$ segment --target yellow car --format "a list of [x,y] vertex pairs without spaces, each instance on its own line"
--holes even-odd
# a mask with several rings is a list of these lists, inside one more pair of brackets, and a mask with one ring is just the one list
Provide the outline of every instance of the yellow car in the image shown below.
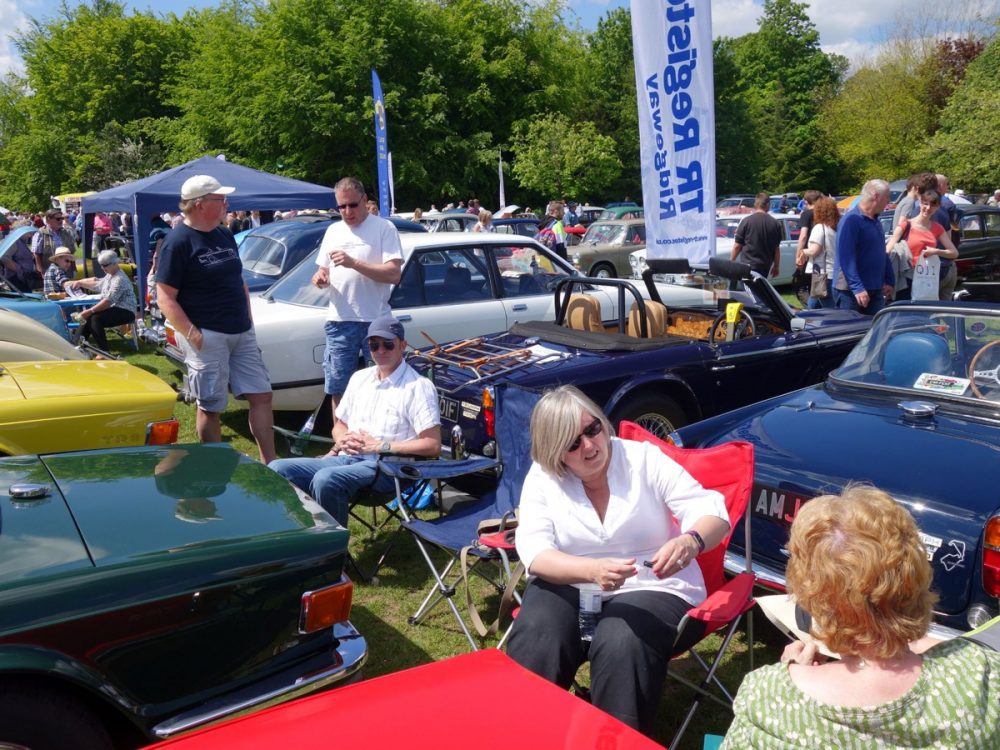
[[126,362],[115,360],[0,361],[0,455],[49,453],[76,450],[174,443],[178,434],[178,423],[173,413],[177,395],[166,383],[156,376]]

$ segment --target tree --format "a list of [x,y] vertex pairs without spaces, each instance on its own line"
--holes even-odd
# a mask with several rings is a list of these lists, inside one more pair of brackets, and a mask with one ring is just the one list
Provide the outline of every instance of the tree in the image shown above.
[[[138,132],[125,124],[149,119],[172,118],[178,113],[161,97],[173,77],[177,60],[186,55],[185,33],[178,23],[158,19],[149,14],[125,15],[123,4],[110,0],[97,0],[71,8],[63,5],[60,16],[49,22],[32,21],[27,30],[14,38],[25,63],[24,84],[16,90],[17,107],[24,117],[10,117],[0,106],[0,194],[14,205],[38,208],[49,205],[48,195],[66,190],[100,189],[130,178],[137,169],[146,169],[154,150],[147,150],[145,160],[131,158],[131,166],[109,155],[121,149],[125,135],[133,139],[133,158]],[[124,167],[122,172],[112,168],[115,164]]]
[[949,38],[938,41],[933,50],[920,65],[917,74],[922,90],[921,99],[926,111],[931,133],[936,132],[939,125],[939,117],[954,89],[963,80],[967,66],[982,53],[986,45],[983,39],[968,37],[959,39]]
[[938,165],[938,169],[948,174],[953,184],[962,184],[967,190],[990,191],[1000,184],[1000,154],[995,147],[996,133],[1000,131],[1000,36],[994,36],[979,56],[967,66],[963,80],[956,87],[940,117],[941,127],[928,144],[922,155],[930,163]]
[[758,177],[762,169],[760,135],[757,129],[750,125],[751,119],[735,58],[733,40],[728,38],[716,39],[713,45],[713,61],[715,100],[716,170],[716,187],[718,196],[736,192],[757,192],[760,184]]
[[[586,101],[578,112],[579,119],[592,121],[598,132],[613,139],[616,155],[623,166],[620,175],[614,182],[600,186],[595,195],[602,197],[638,195],[642,192],[634,58],[630,11],[624,8],[618,8],[611,11],[599,20],[596,30],[587,37],[586,54],[583,69],[586,75]],[[562,109],[564,113],[573,114],[576,110]]]
[[765,0],[757,31],[734,40],[734,56],[747,104],[750,127],[754,128],[761,147],[761,172],[757,175],[761,184],[773,190],[804,189],[835,182],[838,171],[818,123],[820,102],[835,94],[846,66],[846,60],[825,53],[820,49],[818,32],[807,14],[807,5],[790,0]]
[[620,175],[622,164],[614,152],[614,143],[612,139],[597,132],[596,126],[590,121],[574,122],[562,114],[555,113],[529,120],[514,124],[513,147],[516,160],[513,167],[513,173],[524,187],[542,196],[584,195],[600,193]]

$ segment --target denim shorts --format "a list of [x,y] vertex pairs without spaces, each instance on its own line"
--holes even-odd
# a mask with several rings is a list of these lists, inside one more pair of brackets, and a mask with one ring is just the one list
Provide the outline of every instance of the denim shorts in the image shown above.
[[239,334],[228,334],[201,328],[203,339],[202,349],[198,350],[188,341],[181,336],[188,373],[188,390],[197,400],[198,408],[205,412],[219,413],[225,410],[228,403],[228,388],[237,398],[246,394],[271,392],[270,379],[257,344],[253,328]]
[[325,321],[326,345],[323,365],[325,384],[325,393],[338,397],[343,395],[352,374],[358,369],[360,358],[369,359],[367,340],[367,333],[370,323],[353,321]]

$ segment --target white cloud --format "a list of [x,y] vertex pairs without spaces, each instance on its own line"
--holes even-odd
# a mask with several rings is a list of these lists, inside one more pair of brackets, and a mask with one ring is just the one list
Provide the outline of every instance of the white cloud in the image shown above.
[[28,25],[28,17],[25,12],[25,3],[14,0],[0,0],[0,18],[4,19],[0,30],[0,77],[12,71],[23,72],[23,64],[13,43],[13,35],[17,32],[26,29]]

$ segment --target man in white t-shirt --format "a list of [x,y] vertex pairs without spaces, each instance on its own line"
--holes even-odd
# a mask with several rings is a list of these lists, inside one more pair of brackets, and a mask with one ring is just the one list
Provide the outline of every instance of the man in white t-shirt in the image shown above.
[[401,274],[402,252],[398,232],[392,222],[367,212],[365,188],[360,181],[346,176],[335,185],[334,190],[342,221],[332,224],[325,233],[316,262],[318,268],[312,279],[314,286],[330,289],[330,302],[325,326],[326,348],[324,359],[325,392],[331,396],[334,415],[352,374],[356,369],[369,324],[377,318],[390,313],[388,301],[392,285],[398,283]]
[[436,391],[432,383],[403,361],[406,343],[403,325],[390,315],[375,320],[367,330],[367,342],[376,365],[356,372],[351,378],[335,415],[333,448],[324,456],[313,458],[292,458],[273,461],[268,466],[309,494],[343,525],[347,525],[350,499],[361,489],[369,487],[379,492],[390,492],[395,485],[389,476],[378,472],[377,462],[380,456],[395,453],[436,458],[441,448],[440,418]]

